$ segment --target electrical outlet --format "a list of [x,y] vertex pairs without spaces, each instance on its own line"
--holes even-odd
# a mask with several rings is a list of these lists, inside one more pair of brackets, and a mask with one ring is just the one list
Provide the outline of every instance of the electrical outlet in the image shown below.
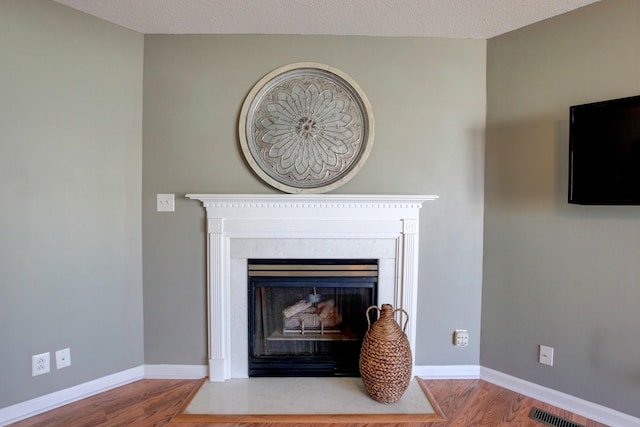
[[453,345],[456,346],[467,346],[469,342],[469,335],[467,330],[455,330],[453,336]]
[[61,350],[56,351],[55,356],[56,354],[56,369],[61,369],[67,367],[71,365],[70,350],[70,348],[66,348]]
[[540,345],[539,348],[539,363],[544,364],[551,366],[553,366],[554,349],[551,347]]
[[48,352],[32,356],[32,376],[35,376],[48,373],[50,372],[50,353]]

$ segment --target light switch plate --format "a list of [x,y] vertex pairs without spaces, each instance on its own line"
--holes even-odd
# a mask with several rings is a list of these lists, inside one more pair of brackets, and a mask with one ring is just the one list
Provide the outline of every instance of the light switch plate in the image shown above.
[[175,194],[157,194],[157,212],[175,212]]

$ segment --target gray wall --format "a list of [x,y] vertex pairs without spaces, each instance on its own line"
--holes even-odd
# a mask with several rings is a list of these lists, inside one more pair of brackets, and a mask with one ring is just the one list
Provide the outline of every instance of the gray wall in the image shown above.
[[[325,63],[341,70],[357,81],[371,101],[376,121],[376,136],[371,155],[363,170],[335,193],[438,194],[442,199],[427,203],[422,211],[418,313],[410,313],[417,326],[416,364],[421,365],[479,364],[479,350],[483,208],[486,42],[477,40],[304,36],[264,36],[146,35],[145,40],[144,86],[143,197],[142,205],[145,324],[145,363],[206,364],[205,240],[204,210],[197,202],[184,199],[185,193],[272,193],[276,192],[254,176],[243,160],[237,137],[238,116],[243,100],[253,85],[265,74],[282,65],[304,61]],[[155,212],[156,193],[177,193],[176,213]],[[455,328],[468,328],[471,335],[470,347],[456,348],[450,343]]]
[[[143,36],[48,1],[2,0],[0,6],[0,209],[0,408],[143,364],[143,347],[140,200],[141,186],[142,76]],[[31,355],[52,351],[52,373],[31,377]],[[55,369],[55,351],[70,346],[72,366],[59,371]]]
[[[489,40],[487,79],[488,107],[486,155],[484,281],[483,285],[481,365],[640,417],[640,346],[637,341],[640,324],[640,207],[575,206],[567,204],[568,142],[569,105],[640,94],[640,3],[636,0],[617,0],[600,2],[565,15]],[[555,347],[555,366],[549,367],[537,363],[537,344]]]

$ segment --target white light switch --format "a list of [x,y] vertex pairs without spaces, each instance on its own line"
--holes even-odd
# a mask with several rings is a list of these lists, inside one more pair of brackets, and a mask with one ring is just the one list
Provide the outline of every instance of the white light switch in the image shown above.
[[175,212],[175,194],[157,194],[157,212]]

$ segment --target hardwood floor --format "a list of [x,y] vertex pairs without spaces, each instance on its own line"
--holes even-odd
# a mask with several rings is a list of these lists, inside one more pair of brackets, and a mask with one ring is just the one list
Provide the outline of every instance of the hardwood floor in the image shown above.
[[[46,427],[53,426],[76,427],[114,427],[118,426],[163,427],[190,427],[223,426],[223,424],[214,424],[171,422],[172,418],[187,400],[199,387],[201,380],[157,380],[145,379],[105,392],[13,424],[12,427]],[[453,426],[485,426],[489,427],[506,426],[543,426],[528,417],[533,406],[588,427],[606,427],[605,425],[592,421],[481,380],[427,380],[427,385],[447,418],[447,422],[442,423],[426,424],[434,427]],[[384,424],[385,426],[400,425],[404,427],[415,426],[417,424]],[[340,424],[341,427],[354,427],[358,424]],[[320,426],[329,427],[333,424],[316,424]],[[291,427],[296,424],[280,424]],[[268,424],[258,424],[263,427]],[[277,425],[272,423],[268,427]]]
[[588,427],[606,427],[605,425],[536,400],[481,380],[427,380],[427,385],[447,418],[447,423],[432,424],[433,427],[452,426],[485,426],[489,427],[506,426],[540,426],[545,425],[528,418],[532,408],[536,407],[560,417]]

